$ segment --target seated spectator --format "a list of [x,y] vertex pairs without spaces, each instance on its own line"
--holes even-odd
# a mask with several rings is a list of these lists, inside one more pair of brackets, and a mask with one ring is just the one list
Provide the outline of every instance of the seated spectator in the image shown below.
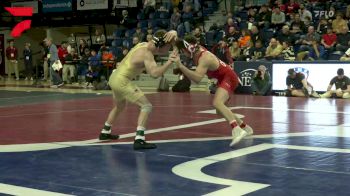
[[234,27],[235,30],[238,30],[239,29],[237,25],[235,24],[233,19],[232,18],[228,18],[227,21],[224,26],[225,34],[228,34],[229,32],[230,27]]
[[94,45],[94,49],[97,51],[99,51],[102,46],[106,44],[106,38],[105,36],[100,29],[96,29],[95,34],[94,43],[93,41]]
[[151,34],[147,34],[146,38],[146,42],[152,41],[153,39],[153,35]]
[[327,29],[331,28],[332,25],[329,23],[328,22],[326,18],[324,17],[322,18],[321,18],[318,24],[317,29],[317,33],[321,34],[322,35],[327,33]]
[[295,14],[294,17],[295,17],[293,22],[291,24],[291,28],[290,32],[294,34],[302,34],[307,32],[307,27],[306,29],[305,25],[303,21],[301,21],[300,14]]
[[[77,61],[79,58],[75,50],[76,49],[71,49],[70,53],[66,55],[65,59],[65,63],[63,65],[62,78],[64,83],[72,83],[74,80],[75,82],[75,69],[76,71],[75,65],[77,62]],[[69,73],[69,79],[68,76],[68,71]]]
[[300,61],[305,60],[305,59],[313,61],[316,60],[322,60],[326,59],[326,52],[323,46],[316,41],[312,41],[311,43],[311,47],[312,49],[308,51],[299,51],[299,53],[297,55],[297,60]]
[[299,12],[301,21],[305,22],[307,17],[309,17],[309,20],[312,21],[312,13],[310,11],[306,9],[304,4],[300,4],[300,7]]
[[227,34],[225,34],[225,38],[230,45],[233,41],[238,41],[240,37],[241,36],[239,32],[237,31],[236,30],[234,26],[230,26]]
[[262,5],[259,10],[257,17],[257,25],[259,29],[266,29],[270,28],[271,16],[271,12],[267,9],[269,8],[265,5]]
[[335,46],[337,42],[337,36],[333,31],[332,27],[330,25],[327,29],[327,33],[322,35],[321,43],[326,50],[328,50],[329,53],[333,52],[335,50]]
[[282,47],[283,49],[281,53],[282,59],[286,61],[294,61],[295,59],[295,55],[293,46],[287,41],[283,41],[282,43]]
[[103,66],[101,70],[101,75],[106,76],[104,77],[108,80],[110,75],[115,67],[115,60],[114,62],[115,57],[113,56],[112,51],[106,50],[104,50],[102,54],[102,62]]
[[156,4],[156,0],[145,0],[144,3],[143,8],[143,12],[146,18],[149,18],[149,15],[150,13],[154,13],[155,12]]
[[271,38],[270,43],[266,50],[266,53],[265,58],[268,60],[276,60],[280,59],[280,57],[282,50],[282,46],[275,38]]
[[141,42],[139,38],[140,37],[135,36],[137,37],[133,37],[132,41],[132,45],[134,45],[131,47],[135,46],[139,43]]
[[[117,62],[116,66],[118,66],[120,62],[124,59],[124,57],[128,54],[129,50],[128,48],[122,48],[122,54],[118,55],[116,58],[116,62]],[[153,36],[152,39],[153,41]]]
[[90,50],[87,48],[85,48],[84,53],[80,58],[80,60],[78,64],[77,65],[77,70],[78,82],[80,83],[84,81],[85,79],[86,74],[88,69],[90,53]]
[[275,29],[278,30],[282,28],[282,27],[285,23],[286,22],[285,15],[280,9],[281,8],[277,7],[276,8],[275,7],[271,16],[271,23],[270,27]]
[[68,49],[67,51],[68,43],[67,41],[63,41],[62,40],[61,45],[58,49],[58,54],[59,60],[60,60],[62,65],[65,64],[65,58],[68,54]]
[[289,16],[294,13],[298,11],[299,7],[299,5],[296,1],[295,3],[295,0],[288,0],[290,1],[286,3],[285,6],[286,6],[286,10],[285,12],[287,16]]
[[145,37],[144,33],[142,31],[141,27],[137,27],[135,33],[134,32],[133,37],[138,37],[139,42],[140,41],[143,41]]
[[250,34],[251,36],[251,40],[253,41],[254,45],[258,39],[259,40],[263,43],[263,46],[266,41],[264,34],[261,32],[259,30],[257,26],[253,25],[250,30],[251,34]]
[[340,59],[340,61],[350,61],[350,48],[349,48]]
[[90,48],[89,47],[87,44],[87,43],[85,39],[80,39],[79,42],[79,56],[83,56],[85,54],[85,50]]
[[240,59],[239,58],[241,55],[241,50],[237,41],[233,41],[230,47],[229,48],[231,56],[233,59],[234,60]]
[[182,20],[180,25],[177,28],[177,32],[178,32],[180,37],[187,33],[187,34],[191,32],[191,29],[193,21],[194,16],[192,11],[192,7],[190,5],[186,5],[182,14],[181,20]]
[[133,19],[129,17],[128,12],[127,10],[122,10],[122,17],[119,23],[120,23],[121,27],[121,28],[125,29],[129,29],[134,28],[135,24],[136,24],[136,20]]
[[177,30],[177,28],[179,25],[181,21],[181,15],[179,11],[178,7],[174,7],[173,10],[173,12],[170,19],[170,29],[173,30]]
[[251,37],[249,31],[246,29],[242,29],[242,36],[239,38],[238,43],[239,41],[239,45],[241,48],[245,48],[248,47],[250,40],[251,42]]
[[93,81],[99,81],[100,79],[100,75],[102,68],[101,60],[101,56],[97,54],[95,50],[91,50],[91,55],[88,60],[89,60],[88,66],[89,64],[88,71],[92,73]]
[[292,46],[295,42],[295,38],[296,39],[294,34],[290,33],[289,27],[288,25],[284,25],[282,28],[282,30],[277,36],[277,41],[278,39],[281,43],[286,42],[288,42],[292,44]]
[[253,42],[251,41],[249,41],[247,47],[243,48],[241,56],[236,60],[241,61],[248,61],[252,60],[253,54],[252,52],[254,51],[252,50],[254,46]]
[[292,68],[288,70],[288,75],[286,78],[287,92],[286,94],[290,96],[301,97],[309,97],[310,95],[314,97],[319,97],[319,96],[316,92],[312,90],[312,85],[308,82],[303,73],[298,73]]
[[200,27],[196,27],[193,32],[193,34],[196,38],[198,43],[200,43],[200,45],[205,46],[206,44],[205,37],[203,33],[202,34],[202,29]]
[[[333,77],[330,82],[325,93],[320,96],[323,98],[329,98],[333,96],[333,95],[338,98],[342,98],[346,99],[350,98],[350,81],[349,77],[345,76],[344,73],[344,69],[340,68],[337,71],[337,76]],[[332,86],[335,85],[335,90],[332,90]]]
[[337,19],[333,20],[332,25],[333,31],[336,33],[341,33],[342,31],[343,26],[344,27],[347,27],[348,25],[347,21],[343,19],[343,17],[342,13],[337,12],[339,13],[336,14],[336,18]]
[[307,51],[312,52],[313,50],[313,45],[312,45],[314,41],[319,42],[320,42],[321,38],[321,37],[315,30],[313,26],[310,26],[308,29],[308,33],[306,35],[302,35],[298,41],[295,43],[300,44],[301,44],[299,51]]
[[233,64],[233,60],[231,55],[230,52],[228,45],[225,39],[222,39],[218,44],[214,45],[212,49],[212,53],[218,57],[219,59],[228,64],[231,65]]
[[260,65],[254,74],[251,84],[252,94],[254,95],[258,95],[265,96],[270,94],[272,85],[271,78],[269,73],[264,65]]
[[261,60],[265,57],[265,53],[266,51],[265,46],[264,48],[261,40],[257,40],[255,43],[255,45],[252,49],[251,47],[251,52],[250,52],[252,55],[252,60]]
[[347,26],[343,26],[341,29],[340,33],[338,34],[337,35],[337,39],[336,50],[340,51],[344,51],[343,52],[347,50],[350,46],[350,33],[347,31],[349,30]]

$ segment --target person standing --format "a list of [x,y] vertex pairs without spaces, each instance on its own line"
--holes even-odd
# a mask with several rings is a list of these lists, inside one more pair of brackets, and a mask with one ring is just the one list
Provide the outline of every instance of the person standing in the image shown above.
[[23,51],[24,61],[25,69],[25,73],[26,75],[25,80],[33,80],[33,69],[32,54],[32,50],[30,48],[31,44],[29,43],[25,43],[25,49]]
[[16,78],[16,80],[19,80],[18,60],[18,51],[16,47],[14,45],[14,40],[10,40],[9,43],[9,45],[6,50],[6,56],[9,63],[8,70],[8,80],[9,78],[10,80],[13,69],[14,69]]
[[47,38],[43,40],[48,48],[48,56],[47,56],[49,63],[50,67],[50,71],[52,79],[52,84],[51,88],[57,88],[63,85],[64,84],[60,75],[59,74],[59,70],[62,69],[62,65],[60,61],[59,62],[58,51],[56,45],[52,43],[52,39],[51,38]]

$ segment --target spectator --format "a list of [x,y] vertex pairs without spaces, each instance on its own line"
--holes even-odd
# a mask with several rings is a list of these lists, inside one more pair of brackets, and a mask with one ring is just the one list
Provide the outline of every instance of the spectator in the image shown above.
[[51,75],[52,79],[52,84],[51,88],[56,88],[60,87],[64,84],[60,75],[59,72],[62,67],[62,64],[59,59],[58,55],[58,51],[56,45],[52,43],[52,39],[48,38],[47,37],[44,41],[46,45],[49,49],[48,50],[48,55],[47,57],[49,62]]
[[240,61],[250,61],[252,59],[253,53],[252,54],[253,50],[252,50],[254,46],[254,45],[252,41],[249,41],[247,45],[247,47],[243,48],[242,55],[237,59]]
[[327,29],[330,28],[331,28],[332,25],[329,23],[328,23],[327,19],[323,17],[324,18],[321,18],[318,24],[317,28],[317,32],[320,34],[322,34],[322,35],[327,33]]
[[266,5],[262,5],[259,10],[257,17],[257,25],[259,29],[268,29],[270,27],[271,17],[271,12],[269,11],[267,6]]
[[89,49],[89,48],[85,39],[80,39],[79,42],[79,56],[83,56],[85,54],[85,50],[88,49]]
[[87,73],[89,60],[90,54],[90,50],[87,48],[85,48],[84,53],[81,57],[80,55],[80,60],[78,64],[77,65],[77,72],[78,82],[80,83],[85,80],[85,77]]
[[325,49],[328,50],[329,53],[333,52],[335,50],[335,46],[337,42],[337,35],[333,32],[332,27],[329,26],[327,29],[327,33],[322,35],[322,39],[321,42]]
[[88,71],[92,73],[93,81],[100,81],[100,76],[102,68],[101,60],[101,56],[97,54],[95,50],[91,50],[91,56],[89,57],[89,61],[88,66],[89,64]]
[[[344,73],[344,69],[340,68],[337,71],[337,76],[333,77],[330,82],[325,93],[320,96],[323,98],[329,98],[333,95],[338,98],[342,98],[346,99],[350,98],[350,81],[349,77],[345,76]],[[335,85],[335,90],[331,90],[333,85]]]
[[347,26],[343,26],[341,29],[341,31],[338,35],[337,33],[337,39],[336,50],[344,52],[346,50],[350,47],[350,33],[347,31],[349,30]]
[[255,60],[260,60],[264,58],[265,56],[266,49],[264,48],[261,40],[257,40],[255,43],[255,45],[251,50],[250,54],[252,54],[252,59]]
[[251,87],[253,96],[254,95],[258,95],[265,96],[270,94],[272,85],[271,78],[269,73],[264,65],[260,65],[256,71],[252,79]]
[[191,28],[193,21],[194,16],[192,11],[192,7],[190,5],[186,5],[184,9],[184,11],[181,18],[182,20],[181,24],[178,26],[177,31],[180,35],[181,36],[182,36],[191,32]]
[[181,15],[179,11],[178,7],[174,7],[173,10],[173,12],[170,19],[170,29],[172,30],[176,30],[179,25],[181,21]]
[[[72,49],[64,58],[65,62],[63,65],[63,69],[62,74],[63,82],[66,83],[72,83],[74,80],[75,82],[75,65],[78,59],[78,56],[75,50],[76,49]],[[69,73],[69,80],[68,77],[68,71]]]
[[143,8],[143,12],[145,16],[145,17],[149,18],[149,14],[155,12],[156,2],[156,0],[145,0],[144,3]]
[[25,68],[25,76],[26,74],[25,80],[33,80],[33,66],[32,57],[31,44],[29,43],[25,43],[25,49],[23,51],[24,62]]
[[283,60],[288,61],[294,61],[295,59],[295,55],[293,46],[287,41],[283,41],[282,44],[282,49],[283,47],[281,54]]
[[225,34],[225,38],[230,45],[233,41],[238,41],[241,35],[240,35],[238,30],[237,32],[234,26],[230,26],[227,34]]
[[40,44],[41,48],[41,52],[43,64],[43,76],[42,80],[46,81],[47,80],[48,80],[49,73],[48,58],[49,48],[47,47],[45,42],[41,42]]
[[142,31],[141,27],[137,27],[136,30],[136,31],[133,35],[133,37],[138,37],[139,42],[140,41],[143,41],[145,37],[144,33]]
[[96,51],[100,50],[100,48],[106,44],[106,38],[105,36],[100,29],[96,29],[95,33],[95,37],[94,41],[95,45],[95,49]]
[[202,34],[202,29],[200,27],[196,27],[193,32],[193,34],[196,38],[198,43],[200,43],[200,45],[205,46],[206,44],[205,37],[203,33]]
[[312,15],[310,11],[306,9],[304,4],[300,4],[300,7],[299,12],[301,21],[305,22],[306,21],[306,17],[309,17],[311,22],[312,20]]
[[146,39],[147,42],[152,41],[153,37],[153,35],[151,34],[147,34]]
[[343,17],[342,13],[337,12],[339,13],[336,14],[336,18],[337,19],[333,20],[332,25],[333,31],[336,33],[341,33],[343,27],[348,27],[347,21],[343,19]]
[[218,57],[221,60],[227,64],[231,65],[233,64],[233,60],[227,43],[226,40],[222,39],[218,44],[214,45],[212,49],[212,53]]
[[304,60],[306,58],[310,60],[320,60],[325,59],[325,54],[326,54],[325,50],[323,46],[319,44],[319,42],[314,40],[314,41],[311,42],[311,47],[312,49],[308,51],[302,51],[298,53],[297,58],[300,61]]
[[310,26],[308,29],[308,33],[306,35],[302,35],[300,39],[296,42],[299,44],[301,44],[299,51],[307,51],[312,52],[314,48],[313,47],[313,43],[314,41],[318,43],[320,42],[321,38],[321,37],[315,30],[313,26]]
[[238,30],[238,28],[235,24],[233,19],[232,18],[228,18],[227,21],[227,22],[224,26],[225,34],[228,34],[229,32],[230,27],[234,27],[235,30]]
[[105,76],[106,79],[109,80],[109,77],[115,67],[115,58],[112,53],[112,51],[108,50],[104,50],[102,56],[102,62],[103,66],[102,70],[101,75]]
[[290,32],[294,34],[299,34],[299,35],[303,33],[306,33],[307,31],[306,27],[303,21],[301,21],[300,14],[295,14],[294,16],[294,20],[291,24],[291,28]]
[[295,38],[296,39],[294,34],[290,33],[289,27],[288,25],[284,25],[282,28],[282,30],[277,36],[277,41],[278,39],[281,43],[286,42],[288,42],[292,44],[292,46],[295,42]]
[[60,62],[61,60],[62,65],[65,64],[65,58],[68,54],[68,48],[67,50],[68,44],[66,41],[62,41],[61,44],[61,45],[58,49],[58,55]]
[[122,18],[119,23],[120,23],[121,27],[121,28],[125,29],[129,29],[134,28],[134,27],[136,23],[136,21],[135,20],[130,18],[128,14],[128,11],[126,10],[122,10]]
[[8,77],[9,81],[11,79],[11,75],[14,68],[14,70],[16,78],[16,80],[19,80],[19,76],[18,61],[18,51],[16,47],[14,45],[14,40],[10,40],[9,43],[9,45],[6,50],[6,55],[8,62],[9,63],[7,67],[8,67]]
[[275,38],[271,38],[270,43],[266,50],[266,53],[265,58],[268,60],[277,60],[281,58],[279,57],[281,54],[282,50],[282,46]]
[[134,46],[138,44],[139,42],[140,44],[140,40],[139,37],[135,36],[137,37],[133,37],[132,42],[133,47]]
[[229,48],[231,56],[233,59],[234,60],[240,59],[239,58],[241,55],[241,50],[237,41],[233,41],[230,47]]
[[239,38],[238,43],[239,41],[239,45],[241,48],[245,48],[248,47],[250,40],[251,42],[251,37],[249,31],[246,29],[242,29],[242,36]]
[[286,15],[289,16],[294,13],[298,11],[299,7],[299,5],[296,1],[295,3],[295,0],[288,0],[290,1],[285,4],[286,8]]
[[287,91],[287,95],[291,96],[300,97],[309,97],[310,95],[314,97],[319,97],[319,95],[314,91],[311,89],[313,88],[311,84],[307,82],[307,79],[306,79],[304,74],[302,73],[298,73],[292,68],[288,70],[288,75],[286,78]]
[[277,7],[276,8],[275,7],[271,16],[271,27],[276,29],[277,30],[281,29],[282,27],[285,23],[286,22],[285,15],[280,9],[281,8]]
[[253,41],[254,45],[258,39],[259,40],[262,41],[262,42],[264,46],[266,41],[265,37],[262,32],[260,32],[257,26],[253,25],[250,30],[251,34],[251,40]]

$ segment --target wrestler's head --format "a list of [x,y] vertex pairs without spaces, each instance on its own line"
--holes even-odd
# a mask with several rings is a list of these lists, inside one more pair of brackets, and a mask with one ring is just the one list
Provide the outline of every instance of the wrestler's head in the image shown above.
[[168,54],[169,51],[171,47],[172,46],[170,42],[165,42],[164,37],[164,35],[168,32],[164,30],[159,30],[154,33],[152,40],[153,43],[155,48],[154,53],[158,55],[164,55]]
[[186,56],[190,58],[193,58],[194,53],[198,51],[199,47],[197,39],[192,35],[186,35],[183,40],[181,39],[179,39],[176,43],[176,47],[178,48],[179,52],[184,54]]

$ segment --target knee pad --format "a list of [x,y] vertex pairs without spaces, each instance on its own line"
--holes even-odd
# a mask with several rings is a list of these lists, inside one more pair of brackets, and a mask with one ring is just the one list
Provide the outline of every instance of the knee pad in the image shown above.
[[144,112],[148,113],[152,112],[152,106],[153,108],[152,104],[146,104],[140,107],[142,112]]

